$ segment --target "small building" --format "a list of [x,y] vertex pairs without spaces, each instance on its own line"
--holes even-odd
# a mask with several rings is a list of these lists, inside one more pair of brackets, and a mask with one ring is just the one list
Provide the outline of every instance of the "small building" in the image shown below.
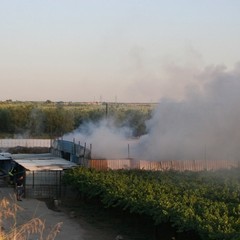
[[24,179],[25,197],[30,198],[51,198],[60,199],[62,192],[62,188],[61,184],[63,175],[65,170],[76,167],[77,164],[66,160],[59,157],[54,156],[50,153],[46,153],[44,154],[13,154],[12,158],[15,163],[15,167],[18,176],[23,175]]
[[11,172],[12,165],[12,161],[11,154],[7,152],[1,152],[0,155],[0,177],[4,178],[8,177],[9,173],[10,170]]

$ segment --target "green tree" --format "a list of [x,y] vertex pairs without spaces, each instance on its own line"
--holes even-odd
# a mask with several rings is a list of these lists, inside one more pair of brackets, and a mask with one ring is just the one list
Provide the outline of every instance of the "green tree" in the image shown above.
[[4,133],[12,132],[13,131],[11,122],[11,118],[10,113],[8,109],[0,109],[0,131]]
[[14,133],[19,134],[23,134],[27,132],[28,130],[28,124],[30,117],[31,112],[33,108],[33,105],[29,104],[22,104],[19,106],[13,106],[9,108],[9,113],[11,116],[12,125],[14,126]]
[[45,124],[46,118],[45,114],[41,108],[37,107],[38,108],[33,108],[30,114],[28,124],[28,128],[31,136],[35,137],[35,136],[39,137],[44,136],[45,130]]
[[72,131],[74,128],[74,116],[73,112],[69,110],[65,110],[62,106],[56,106],[58,107],[47,109],[45,112],[45,125],[45,131],[49,133],[50,138],[60,137],[61,136],[65,133]]

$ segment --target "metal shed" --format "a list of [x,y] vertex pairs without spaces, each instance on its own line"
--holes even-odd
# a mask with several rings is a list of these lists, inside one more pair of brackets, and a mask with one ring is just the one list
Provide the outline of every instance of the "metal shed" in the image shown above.
[[16,163],[16,167],[18,171],[18,175],[23,174],[25,179],[24,185],[25,189],[25,197],[32,198],[55,198],[57,199],[61,197],[61,184],[62,176],[65,170],[78,166],[74,163],[54,156],[49,153],[45,154],[20,154],[12,155],[12,160]]
[[0,155],[0,178],[7,178],[10,170],[11,170],[12,166],[12,161],[11,154],[6,152],[1,152]]

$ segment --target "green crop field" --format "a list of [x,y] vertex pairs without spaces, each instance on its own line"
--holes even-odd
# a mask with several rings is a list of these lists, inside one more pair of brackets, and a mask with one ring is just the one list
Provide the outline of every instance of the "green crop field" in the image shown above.
[[155,108],[156,104],[146,103],[104,103],[94,102],[90,103],[72,102],[53,102],[49,101],[43,102],[22,102],[7,100],[9,101],[0,102],[0,138],[10,137],[11,138],[17,135],[27,136],[29,138],[52,138],[59,137],[66,133],[70,132],[77,128],[82,124],[86,122],[96,122],[106,118],[110,118],[114,120],[116,127],[120,127],[127,126],[133,129],[133,133],[136,137],[146,133],[145,122],[151,117],[152,111]]
[[213,172],[178,172],[172,171],[158,172],[139,170],[100,171],[79,167],[68,172],[64,177],[64,182],[72,186],[81,193],[91,198],[95,197],[99,198],[105,207],[117,207],[129,212],[146,215],[151,217],[157,226],[162,223],[170,223],[181,232],[194,231],[204,240],[222,239],[229,239],[234,240],[240,239],[240,169],[224,170]]

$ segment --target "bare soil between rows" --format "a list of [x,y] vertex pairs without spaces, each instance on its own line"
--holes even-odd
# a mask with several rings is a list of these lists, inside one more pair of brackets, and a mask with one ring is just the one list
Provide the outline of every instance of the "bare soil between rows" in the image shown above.
[[194,240],[200,240],[200,238],[193,232],[180,233],[168,223],[156,226],[150,217],[136,214],[116,208],[106,208],[100,203],[98,199],[63,199],[59,207],[55,207],[53,201],[46,200],[46,203],[49,208],[55,211],[63,211],[69,216],[81,225],[85,229],[86,233],[83,240],[115,240],[117,236],[121,236],[123,240]]
[[[18,224],[20,225],[25,223],[34,217],[38,217],[44,220],[48,231],[57,223],[62,222],[63,224],[60,232],[57,236],[55,240],[115,240],[117,236],[122,236],[122,240],[189,240],[199,240],[195,233],[177,233],[175,229],[170,226],[170,224],[166,224],[156,227],[151,219],[145,216],[130,213],[117,208],[104,208],[100,202],[96,199],[80,199],[79,197],[71,198],[69,196],[65,196],[56,207],[54,200],[25,199],[21,202],[17,202],[22,209],[22,211],[17,215]],[[12,187],[7,187],[3,181],[1,181],[0,190],[0,199],[14,195],[14,191]]]

